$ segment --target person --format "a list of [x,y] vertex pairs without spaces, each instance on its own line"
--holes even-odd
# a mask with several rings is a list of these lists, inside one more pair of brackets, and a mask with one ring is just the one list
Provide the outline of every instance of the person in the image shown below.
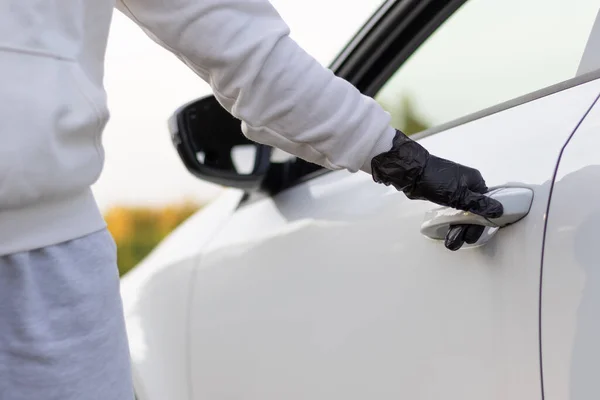
[[[109,117],[103,85],[104,56],[115,0],[94,0],[32,1],[4,0],[0,17],[0,212],[0,399],[104,399],[133,399],[129,359],[116,262],[116,249],[89,188],[100,175],[105,157],[100,136]],[[278,148],[326,168],[368,172],[380,184],[393,185],[413,199],[423,199],[492,217],[502,214],[502,205],[482,194],[488,189],[479,171],[431,155],[423,147],[390,126],[390,116],[375,102],[322,66],[289,37],[289,28],[267,0],[117,0],[116,8],[136,22],[151,38],[178,57],[210,85],[218,101],[243,123],[243,131],[250,139]]]

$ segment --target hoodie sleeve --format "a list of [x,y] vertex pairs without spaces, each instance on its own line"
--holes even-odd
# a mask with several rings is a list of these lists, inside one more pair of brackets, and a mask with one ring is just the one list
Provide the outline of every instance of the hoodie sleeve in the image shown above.
[[242,130],[247,137],[257,142],[273,146],[304,159],[331,169],[346,169],[352,172],[360,170],[371,173],[370,161],[373,157],[391,148],[395,131],[390,125],[390,115],[371,98],[363,95],[353,86],[320,64],[289,37],[289,28],[268,0],[117,0],[117,8],[139,25],[153,40],[176,55],[210,85],[217,99],[229,112],[242,121]]

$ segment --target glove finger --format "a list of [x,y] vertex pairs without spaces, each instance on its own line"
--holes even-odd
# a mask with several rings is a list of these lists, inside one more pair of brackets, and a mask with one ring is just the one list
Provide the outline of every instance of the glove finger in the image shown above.
[[468,167],[462,167],[464,171],[460,171],[465,178],[466,176],[467,185],[468,189],[474,192],[482,194],[486,193],[488,190],[486,183],[481,174],[478,170]]
[[415,191],[404,190],[403,192],[406,196],[408,199],[413,200],[427,200],[427,199],[415,193],[413,192]]
[[486,194],[484,193],[488,192],[488,187],[482,177],[481,179],[479,179],[473,184],[469,186],[469,190],[473,192],[481,194]]
[[459,204],[457,208],[488,218],[499,218],[503,213],[503,207],[501,203],[496,200],[482,194],[472,192],[469,190],[461,200],[461,204]]
[[485,229],[485,226],[479,225],[467,225],[465,229],[464,240],[467,244],[473,244],[477,242],[479,240]]
[[445,247],[452,251],[457,251],[462,247],[464,243],[471,244],[475,244],[479,239],[485,229],[485,226],[476,225],[460,224],[450,226],[445,238]]
[[457,251],[462,247],[465,242],[465,234],[469,225],[459,224],[461,225],[454,225],[450,226],[445,238],[444,244],[447,249],[453,251]]

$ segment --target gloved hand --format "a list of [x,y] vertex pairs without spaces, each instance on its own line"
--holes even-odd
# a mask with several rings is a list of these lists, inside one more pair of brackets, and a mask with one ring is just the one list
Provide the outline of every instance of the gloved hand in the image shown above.
[[393,185],[396,189],[404,192],[408,198],[413,199],[427,200],[440,205],[471,212],[489,218],[496,218],[501,216],[503,212],[502,204],[496,200],[483,195],[488,189],[479,171],[432,155],[418,143],[410,139],[401,132],[397,130],[392,149],[373,158],[371,162],[373,179],[388,186]]

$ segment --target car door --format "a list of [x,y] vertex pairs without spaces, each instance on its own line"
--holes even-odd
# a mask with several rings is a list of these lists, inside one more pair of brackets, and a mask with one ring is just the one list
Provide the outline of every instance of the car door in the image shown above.
[[551,201],[549,205],[545,240],[541,298],[542,358],[545,399],[575,400],[600,398],[598,379],[600,372],[600,325],[598,315],[600,307],[600,260],[598,251],[600,218],[600,139],[600,105],[597,101],[563,150],[553,185]]
[[[272,197],[243,205],[217,234],[204,252],[194,278],[189,338],[192,399],[337,399],[394,398],[523,399],[542,398],[539,347],[540,268],[546,210],[558,155],[600,92],[597,70],[576,78],[575,74],[599,4],[592,0],[579,0],[573,10],[560,2],[473,0],[456,10],[440,9],[423,23],[431,30],[411,54],[401,54],[415,43],[394,50],[403,57],[378,58],[365,70],[360,63],[340,62],[340,70],[358,70],[354,84],[389,108],[396,126],[410,133],[423,131],[416,139],[436,155],[479,168],[490,186],[528,187],[535,192],[528,217],[499,231],[483,246],[450,252],[438,241],[428,239],[419,232],[426,212],[435,207],[427,202],[411,201],[391,188],[374,184],[367,174],[337,171],[303,182]],[[390,19],[369,29],[382,31],[407,21]],[[556,24],[569,25],[568,42],[555,33]],[[348,60],[360,60],[359,47],[349,47]],[[541,57],[527,57],[534,50],[541,51]],[[539,27],[538,34],[528,32],[531,25]]]

